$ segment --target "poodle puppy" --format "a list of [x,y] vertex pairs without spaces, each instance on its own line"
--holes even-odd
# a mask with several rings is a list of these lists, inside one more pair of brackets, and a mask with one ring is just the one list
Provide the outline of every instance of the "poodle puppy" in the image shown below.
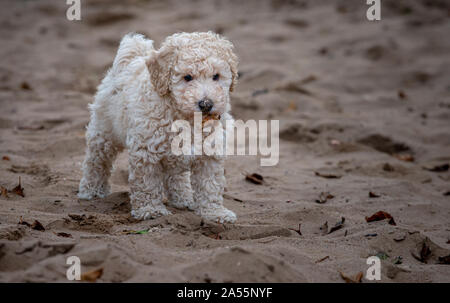
[[82,168],[83,174],[79,187],[78,198],[85,199],[108,196],[110,189],[108,182],[111,173],[113,162],[119,152],[127,148],[129,155],[129,175],[131,214],[134,218],[142,220],[170,214],[164,203],[177,208],[188,208],[207,220],[219,222],[235,222],[237,215],[223,206],[223,194],[225,185],[224,156],[190,155],[175,156],[171,151],[171,142],[175,134],[171,130],[172,121],[181,120],[188,121],[192,126],[194,113],[201,113],[205,116],[214,117],[225,127],[226,120],[232,120],[230,113],[230,94],[237,82],[237,58],[233,51],[233,44],[224,38],[212,32],[198,33],[178,33],[168,37],[162,44],[159,50],[154,49],[152,41],[139,34],[128,34],[122,40],[112,66],[99,86],[93,103],[89,105],[90,119],[86,133],[87,149]]

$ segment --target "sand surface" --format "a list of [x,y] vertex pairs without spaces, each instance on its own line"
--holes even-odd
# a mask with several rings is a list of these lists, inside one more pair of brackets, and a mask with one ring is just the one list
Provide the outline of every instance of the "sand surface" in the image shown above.
[[[382,21],[367,22],[365,1],[138,1],[82,0],[82,22],[67,21],[65,1],[8,1],[0,3],[0,185],[8,191],[0,196],[0,281],[66,282],[66,257],[74,255],[81,258],[83,272],[103,268],[103,274],[97,282],[344,282],[339,272],[352,276],[367,270],[366,258],[375,254],[382,258],[382,282],[450,282],[450,265],[437,264],[450,254],[450,173],[447,165],[450,161],[450,7],[448,1],[382,1]],[[276,167],[260,167],[258,157],[232,156],[226,162],[227,188],[225,205],[238,214],[237,223],[221,225],[203,221],[191,212],[173,209],[174,215],[137,223],[130,216],[127,177],[127,154],[120,155],[111,180],[113,194],[103,200],[83,201],[76,198],[85,146],[84,131],[89,118],[87,108],[103,75],[111,64],[121,37],[129,31],[142,32],[158,44],[167,36],[178,31],[207,31],[221,32],[233,41],[240,59],[240,82],[232,96],[233,114],[238,119],[280,119],[280,160]],[[389,224],[388,220],[367,223],[365,218],[378,211],[385,211],[393,216],[396,225]],[[264,184],[258,185],[245,181],[245,173],[260,173],[264,178]],[[329,231],[344,216],[345,221],[341,229],[328,233],[322,227],[327,221]],[[20,179],[25,198],[11,192]],[[123,231],[148,230],[148,234],[127,234]],[[45,230],[34,223],[37,219]],[[301,223],[300,234],[295,231]]]

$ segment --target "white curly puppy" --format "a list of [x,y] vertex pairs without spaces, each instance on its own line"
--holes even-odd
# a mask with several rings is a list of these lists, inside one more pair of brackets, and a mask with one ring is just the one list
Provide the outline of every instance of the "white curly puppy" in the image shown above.
[[176,120],[187,120],[192,126],[194,111],[219,117],[223,126],[228,118],[232,120],[229,94],[237,82],[237,58],[233,51],[232,43],[213,32],[206,33],[178,33],[168,37],[162,44],[159,50],[154,49],[153,42],[138,34],[128,34],[122,40],[112,67],[98,88],[94,103],[89,105],[91,117],[86,133],[87,147],[86,155],[83,165],[83,176],[80,182],[78,197],[84,199],[91,199],[95,197],[104,197],[110,193],[109,180],[113,162],[118,153],[125,148],[129,151],[129,173],[130,195],[132,209],[131,214],[136,219],[147,219],[170,214],[163,202],[178,208],[187,208],[193,210],[205,219],[221,222],[235,222],[237,215],[223,206],[223,193],[225,184],[223,156],[175,156],[171,151],[171,140],[175,135],[171,130],[171,123]]

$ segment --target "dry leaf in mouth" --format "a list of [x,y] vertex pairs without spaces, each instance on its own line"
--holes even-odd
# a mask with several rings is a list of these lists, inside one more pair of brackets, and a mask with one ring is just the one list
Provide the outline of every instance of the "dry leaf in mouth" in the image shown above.
[[263,177],[260,175],[256,173],[252,173],[254,174],[247,174],[245,179],[250,182],[255,184],[259,185],[263,184]]
[[220,120],[221,116],[217,114],[209,114],[204,116],[203,117],[202,122],[202,126],[207,122],[211,120]]
[[19,183],[16,187],[11,190],[11,192],[16,194],[22,197],[25,197],[24,193],[24,189],[21,185],[21,178],[19,175]]
[[395,226],[396,224],[394,218],[388,213],[384,211],[379,211],[369,217],[366,217],[366,222],[381,221],[379,220],[389,219],[389,221],[388,223]]
[[334,174],[329,173],[325,173],[317,172],[316,170],[315,175],[317,176],[330,179],[337,179],[342,177],[342,176]]
[[319,199],[316,199],[315,202],[321,204],[326,203],[329,199],[333,199],[334,197],[334,195],[333,195],[328,192],[323,192],[319,195]]
[[83,281],[94,282],[102,276],[103,272],[103,268],[98,268],[100,269],[93,270],[82,274],[81,276],[81,280]]
[[343,280],[347,283],[361,283],[362,281],[363,276],[363,272],[359,272],[354,278],[350,277],[349,277],[341,272],[339,272]]

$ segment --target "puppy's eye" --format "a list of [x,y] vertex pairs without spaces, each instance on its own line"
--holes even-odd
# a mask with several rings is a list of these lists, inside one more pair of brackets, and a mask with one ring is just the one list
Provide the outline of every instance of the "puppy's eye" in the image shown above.
[[190,75],[186,75],[185,77],[184,75],[184,80],[188,82],[193,80],[193,77]]
[[219,74],[215,74],[213,77],[214,82],[215,81],[218,81],[220,76]]

